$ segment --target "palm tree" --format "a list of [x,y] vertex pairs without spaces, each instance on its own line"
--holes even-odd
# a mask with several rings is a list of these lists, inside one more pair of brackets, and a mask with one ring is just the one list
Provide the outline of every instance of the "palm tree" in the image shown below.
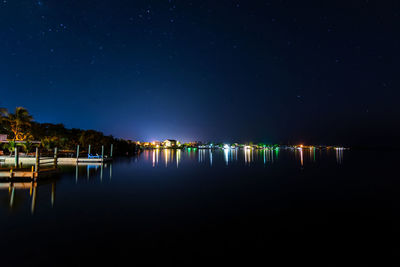
[[29,138],[31,136],[30,132],[31,122],[33,121],[33,117],[29,114],[28,110],[22,107],[16,107],[14,115],[13,113],[9,113],[3,110],[3,114],[5,114],[2,119],[3,123],[5,120],[5,124],[8,129],[12,132],[14,136],[14,140],[19,141],[25,140]]
[[54,136],[50,137],[45,137],[41,140],[41,144],[43,148],[44,148],[48,151],[50,151],[57,146],[58,140],[59,140],[58,137]]
[[28,141],[26,142],[21,144],[21,145],[26,153],[28,154],[34,145],[30,142]]
[[12,156],[13,151],[14,151],[16,146],[16,142],[14,141],[9,141],[8,143],[4,145],[4,148],[8,150],[10,152],[10,156]]

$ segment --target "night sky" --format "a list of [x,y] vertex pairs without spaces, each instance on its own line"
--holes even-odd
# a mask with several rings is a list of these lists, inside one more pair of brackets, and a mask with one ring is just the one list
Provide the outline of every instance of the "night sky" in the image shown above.
[[161,0],[157,1],[109,0],[42,0],[36,1],[0,0],[0,105],[12,110],[17,106],[26,107],[38,122],[63,123],[67,127],[99,130],[117,137],[146,141],[174,138],[184,141],[192,140],[238,142],[298,143],[363,145],[399,143],[400,60],[400,1],[234,1],[230,0],[194,1]]

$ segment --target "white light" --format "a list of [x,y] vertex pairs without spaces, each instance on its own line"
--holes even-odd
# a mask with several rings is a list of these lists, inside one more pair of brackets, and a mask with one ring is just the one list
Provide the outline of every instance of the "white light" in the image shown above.
[[229,149],[230,148],[228,144],[225,144],[224,147],[224,149]]

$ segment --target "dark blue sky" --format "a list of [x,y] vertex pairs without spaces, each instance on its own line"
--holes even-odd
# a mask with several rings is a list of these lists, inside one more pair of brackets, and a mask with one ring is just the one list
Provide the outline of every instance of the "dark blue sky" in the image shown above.
[[396,140],[399,133],[399,90],[400,6],[398,1],[191,1],[72,0],[34,1],[0,0],[0,105],[12,109],[19,105],[28,108],[38,122],[64,123],[68,127],[95,129],[118,137],[143,140],[173,138],[187,140],[294,142],[360,144],[387,143]]

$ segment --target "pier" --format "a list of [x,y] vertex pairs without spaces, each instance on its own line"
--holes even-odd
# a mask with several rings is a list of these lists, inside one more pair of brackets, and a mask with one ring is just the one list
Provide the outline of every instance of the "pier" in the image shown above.
[[[38,147],[36,148],[35,157],[29,157],[30,164],[27,162],[23,162],[19,156],[18,147],[15,147],[15,154],[14,158],[3,158],[5,164],[10,164],[11,166],[4,167],[0,168],[0,178],[12,179],[17,178],[30,179],[36,181],[40,177],[47,177],[55,175],[59,172],[58,165],[57,148],[55,148],[53,157],[40,157],[40,152]],[[12,162],[6,162],[8,161],[5,159],[12,160]],[[23,166],[30,165],[32,166],[25,167]]]
[[14,178],[29,179],[35,181],[39,178],[44,178],[53,176],[59,173],[59,165],[97,164],[101,165],[106,162],[112,161],[113,145],[111,145],[110,153],[109,157],[104,155],[104,147],[103,145],[101,155],[94,155],[90,154],[91,148],[89,144],[87,157],[80,157],[80,147],[78,144],[76,153],[74,157],[59,157],[57,148],[55,148],[52,156],[42,156],[38,147],[36,149],[35,156],[20,156],[18,152],[18,147],[15,148],[15,157],[0,157],[0,162],[6,166],[4,167],[0,167],[0,179],[16,179]]

